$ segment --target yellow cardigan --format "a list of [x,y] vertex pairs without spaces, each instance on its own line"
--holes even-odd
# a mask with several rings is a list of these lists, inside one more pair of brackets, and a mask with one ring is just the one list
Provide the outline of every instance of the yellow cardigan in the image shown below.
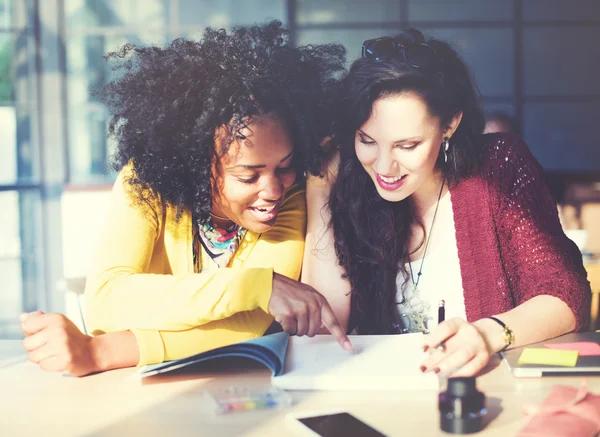
[[86,283],[85,298],[85,312],[86,322],[92,335],[118,331],[131,330],[136,337],[140,352],[139,366],[184,357],[222,346],[262,336],[274,319],[266,312],[271,295],[273,271],[294,279],[300,276],[306,228],[306,203],[304,189],[296,185],[288,191],[273,228],[261,235],[248,230],[227,267],[219,269],[204,251],[201,258],[202,272],[194,273],[192,245],[193,241],[191,213],[184,213],[177,221],[175,208],[157,201],[148,201],[142,206],[134,204],[126,180],[132,172],[127,166],[119,176],[113,188],[106,228]]

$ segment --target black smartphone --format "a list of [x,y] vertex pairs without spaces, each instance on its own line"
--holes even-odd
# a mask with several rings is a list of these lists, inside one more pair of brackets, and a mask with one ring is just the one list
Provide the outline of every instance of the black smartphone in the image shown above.
[[290,424],[299,432],[303,432],[305,436],[332,437],[386,437],[385,435],[365,423],[347,412],[339,411],[340,412],[317,413],[313,414],[307,413],[290,414],[288,417]]

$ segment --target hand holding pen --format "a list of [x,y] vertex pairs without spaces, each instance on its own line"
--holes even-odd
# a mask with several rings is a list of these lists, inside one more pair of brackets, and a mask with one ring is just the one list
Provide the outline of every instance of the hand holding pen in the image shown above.
[[438,308],[438,326],[425,340],[424,351],[432,351],[420,367],[422,373],[431,371],[444,376],[456,377],[461,376],[474,376],[486,365],[489,360],[491,353],[483,335],[476,322],[471,324],[460,318],[445,319],[445,302],[440,300]]

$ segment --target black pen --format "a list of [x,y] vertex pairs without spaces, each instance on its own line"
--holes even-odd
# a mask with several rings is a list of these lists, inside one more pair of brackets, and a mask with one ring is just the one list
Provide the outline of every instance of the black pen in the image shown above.
[[440,300],[439,302],[438,311],[438,325],[442,323],[445,319],[445,302],[444,300]]

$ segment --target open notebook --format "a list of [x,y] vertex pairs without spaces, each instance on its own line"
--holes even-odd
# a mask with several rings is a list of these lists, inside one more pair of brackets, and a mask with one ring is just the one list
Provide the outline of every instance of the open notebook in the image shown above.
[[414,389],[438,389],[438,378],[432,374],[422,374],[418,368],[425,356],[422,351],[423,339],[422,334],[414,334],[379,336],[349,336],[354,348],[350,351],[343,350],[331,335],[320,335],[312,338],[304,337],[290,337],[284,333],[277,333],[223,347],[178,360],[143,367],[138,370],[138,377],[145,377],[164,373],[216,358],[241,357],[252,359],[261,363],[271,370],[273,385],[290,390],[391,390]]
[[280,375],[282,371],[289,339],[289,335],[282,332],[261,337],[215,349],[184,358],[176,360],[141,367],[138,371],[138,376],[143,377],[151,376],[172,371],[199,363],[214,359],[220,359],[230,357],[239,357],[251,359],[263,364],[271,370],[274,375]]

